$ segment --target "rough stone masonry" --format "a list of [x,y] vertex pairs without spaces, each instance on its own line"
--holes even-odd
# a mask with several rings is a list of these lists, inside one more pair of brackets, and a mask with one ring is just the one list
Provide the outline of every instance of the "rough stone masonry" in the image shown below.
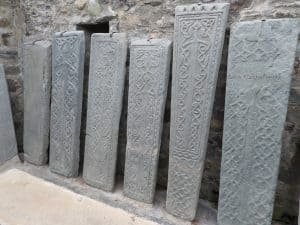
[[251,224],[270,225],[272,220],[273,204],[277,181],[281,150],[281,141],[286,115],[291,79],[299,31],[299,25],[296,20],[288,19],[255,21],[237,23],[232,26],[229,51],[224,126],[222,164],[218,216],[218,225],[247,225]]

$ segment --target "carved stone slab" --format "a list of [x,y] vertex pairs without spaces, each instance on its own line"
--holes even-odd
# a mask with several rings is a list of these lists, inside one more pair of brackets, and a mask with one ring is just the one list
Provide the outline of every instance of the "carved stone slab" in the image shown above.
[[152,203],[156,185],[156,179],[163,121],[164,112],[167,90],[169,75],[169,71],[171,55],[171,42],[165,39],[158,39],[146,40],[141,40],[132,41],[130,53],[130,65],[129,86],[128,107],[127,134],[126,159],[125,166],[124,191],[125,195],[131,198],[148,203]]
[[0,147],[0,166],[8,160],[14,157],[18,152],[16,139],[13,121],[11,108],[9,94],[5,77],[4,69],[2,64],[0,64]]
[[180,6],[176,7],[173,60],[172,97],[171,110],[170,147],[167,197],[166,210],[174,215],[191,221],[195,216],[198,200],[207,144],[214,97],[223,44],[226,23],[228,15],[229,4],[209,4]]
[[124,88],[126,59],[127,55],[127,39],[125,34],[97,34],[93,34],[91,40],[91,50],[89,84],[86,138],[83,176],[85,181],[89,184],[96,187],[109,191],[113,190],[114,184],[115,172],[117,156],[117,151],[119,124],[121,114],[123,93]]
[[50,115],[50,100],[51,78],[51,43],[47,41],[36,41],[38,42],[24,44],[23,49],[23,63],[24,97],[24,134],[23,139],[24,157],[26,161],[38,165],[42,165],[48,162],[49,133]]
[[298,30],[295,21],[286,19],[244,22],[232,25],[229,52],[225,112],[223,140],[220,195],[219,200],[218,225],[251,225],[255,224],[264,225],[270,225],[272,216],[273,204],[278,174],[281,148],[281,137],[286,116],[289,92],[297,42]]
[[84,69],[84,62],[85,48],[84,33],[81,31],[75,31],[73,32],[57,33],[55,34],[52,46],[52,88],[50,134],[50,171],[69,177],[78,175],[79,159],[79,140],[81,120],[82,100],[83,73]]

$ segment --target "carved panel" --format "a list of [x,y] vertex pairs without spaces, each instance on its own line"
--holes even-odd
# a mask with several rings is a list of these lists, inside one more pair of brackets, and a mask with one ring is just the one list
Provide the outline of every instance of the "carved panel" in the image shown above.
[[79,160],[79,139],[81,120],[82,96],[84,61],[85,46],[84,43],[84,33],[81,31],[77,31],[73,32],[56,33],[53,42],[52,51],[53,55],[52,62],[52,88],[51,111],[50,147],[50,170],[65,176],[75,176],[78,174]]
[[83,175],[86,182],[90,185],[110,191],[113,189],[116,163],[117,157],[117,150],[119,123],[121,114],[123,93],[125,76],[125,67],[127,52],[127,42],[125,34],[113,34],[113,37],[109,34],[93,34],[91,41],[91,51],[90,66],[89,87],[86,136],[85,158],[84,161],[84,171]]
[[153,39],[151,40],[138,40],[133,42],[131,46],[130,63],[129,88],[128,107],[127,138],[124,188],[125,195],[137,200],[151,203],[153,200],[155,190],[157,169],[162,127],[169,74],[170,60],[170,52],[171,42],[163,39]]
[[284,126],[287,108],[291,77],[294,61],[298,35],[295,21],[283,19],[279,20],[255,21],[238,23],[232,26],[229,53],[225,111],[222,156],[221,181],[218,216],[218,225],[251,225],[255,224],[266,225],[271,224],[274,197],[277,180],[281,148],[281,137]]
[[[229,7],[229,4],[205,4],[201,5],[196,5],[180,6],[176,7],[174,42],[171,114],[170,149],[169,171],[167,201],[167,211],[182,218],[192,220],[195,216],[198,199],[208,136],[218,72],[222,50],[225,30]],[[181,185],[184,180],[185,185]]]

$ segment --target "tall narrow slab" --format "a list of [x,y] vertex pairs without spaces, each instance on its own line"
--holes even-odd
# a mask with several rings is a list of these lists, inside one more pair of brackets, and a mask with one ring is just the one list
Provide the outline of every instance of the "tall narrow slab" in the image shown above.
[[11,108],[9,94],[5,77],[4,69],[2,64],[0,64],[0,166],[8,160],[14,157],[18,153],[15,133],[13,121]]
[[202,5],[197,5],[177,6],[175,12],[176,17],[175,24],[173,62],[172,95],[171,112],[170,147],[168,184],[166,208],[168,212],[184,219],[192,220],[195,216],[198,200],[208,137],[216,84],[223,44],[226,23],[228,15],[229,4],[204,4]]
[[57,33],[55,34],[52,46],[52,87],[50,133],[50,171],[69,177],[78,175],[79,159],[79,140],[81,120],[83,77],[85,48],[84,33],[81,31],[75,31],[73,32]]
[[48,162],[49,133],[50,115],[50,100],[51,78],[51,43],[47,41],[38,41],[33,43],[24,44],[23,49],[23,69],[24,91],[24,132],[23,141],[24,157],[26,161],[38,165],[42,165]]
[[156,183],[156,179],[163,121],[168,82],[169,75],[171,42],[164,39],[154,39],[150,40],[141,40],[133,41],[131,45],[130,56],[129,94],[128,99],[127,141],[126,152],[124,187],[124,192],[126,196],[143,202],[150,203],[153,201]]
[[115,171],[116,165],[119,123],[121,114],[125,75],[125,71],[127,52],[127,39],[125,34],[93,34],[91,40],[90,72],[89,81],[88,103],[85,151],[83,176],[85,181],[91,185],[109,191],[113,190],[114,185]]
[[255,21],[238,23],[232,26],[229,50],[228,68],[224,125],[221,174],[221,181],[219,201],[218,220],[218,225],[248,225],[252,224],[267,225],[271,224],[274,197],[278,175],[281,147],[281,137],[286,116],[289,93],[298,35],[296,21],[281,18],[280,20]]

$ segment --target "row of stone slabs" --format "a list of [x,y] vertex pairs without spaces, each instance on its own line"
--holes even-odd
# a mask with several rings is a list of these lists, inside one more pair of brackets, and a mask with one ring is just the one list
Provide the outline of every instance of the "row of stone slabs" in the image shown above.
[[[223,142],[223,149],[218,217],[218,225],[270,225],[271,221],[274,195],[277,181],[281,144],[281,135],[286,115],[289,91],[299,29],[299,25],[295,20],[287,19],[242,22],[232,25],[229,52]],[[197,206],[215,90],[229,6],[228,4],[181,5],[176,8],[173,54],[173,66],[169,173],[168,180],[166,210],[176,216],[189,220],[194,218]],[[25,99],[24,122],[24,146],[25,160],[38,165],[46,163],[50,123],[50,171],[69,177],[78,175],[79,159],[79,138],[81,118],[83,74],[85,47],[84,33],[79,31],[55,33],[52,45],[48,42],[40,41],[24,45],[24,95]],[[124,186],[124,195],[149,204],[153,201],[155,189],[159,151],[171,56],[171,41],[163,39],[131,41],[130,56],[127,141]],[[92,34],[91,47],[86,137],[83,177],[87,183],[107,191],[113,191],[117,154],[117,142],[125,75],[125,66],[127,51],[127,38],[125,34]],[[15,144],[10,144],[10,130],[1,132],[9,137],[5,140],[2,134],[1,139],[2,147],[11,152],[16,152]],[[8,127],[5,122],[12,124],[10,113],[6,112],[0,116],[1,127]],[[1,104],[8,107],[7,89],[0,89],[7,94],[0,95]],[[3,71],[0,70],[1,85],[5,84]],[[51,82],[51,116],[49,106]],[[1,151],[0,160],[8,153]]]

